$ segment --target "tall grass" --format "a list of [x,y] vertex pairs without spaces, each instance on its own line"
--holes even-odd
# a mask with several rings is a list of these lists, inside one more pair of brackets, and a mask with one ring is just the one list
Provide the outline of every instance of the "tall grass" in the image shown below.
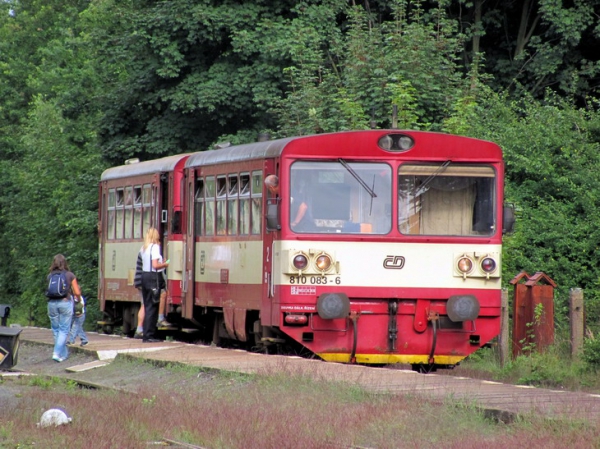
[[530,385],[538,387],[595,393],[600,393],[600,377],[598,373],[599,366],[591,364],[583,359],[573,359],[570,354],[569,342],[562,339],[557,339],[556,343],[548,347],[542,352],[534,351],[525,355],[521,355],[501,366],[498,361],[499,357],[497,348],[483,348],[470,356],[453,372],[440,373],[447,374],[458,374],[469,377],[482,378],[515,384]]
[[[537,418],[518,419],[510,425],[496,423],[486,419],[481,411],[464,404],[428,401],[416,395],[375,394],[353,385],[329,381],[289,370],[250,376],[226,373],[208,373],[189,367],[167,366],[152,382],[141,383],[135,393],[74,389],[72,383],[19,380],[21,395],[11,409],[0,408],[0,448],[43,448],[142,449],[165,438],[212,449],[262,448],[266,449],[369,448],[477,448],[485,447],[584,448],[600,446],[600,428],[597,423],[549,422]],[[74,419],[70,425],[39,429],[36,424],[44,410],[56,407],[64,409]],[[137,362],[118,359],[104,369],[134,372]]]

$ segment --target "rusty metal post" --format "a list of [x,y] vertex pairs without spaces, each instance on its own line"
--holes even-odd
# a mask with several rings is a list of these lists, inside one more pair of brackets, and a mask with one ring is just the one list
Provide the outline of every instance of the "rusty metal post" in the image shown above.
[[499,350],[500,364],[503,368],[509,360],[509,350],[510,346],[509,333],[509,318],[508,295],[508,290],[504,287],[501,294],[501,326],[499,338]]
[[[555,286],[554,282],[543,273],[538,272],[527,281],[526,285],[531,288],[534,337],[534,348],[539,352],[545,351],[547,347],[554,343],[554,290]],[[540,284],[541,280],[547,284]]]
[[527,343],[528,331],[527,323],[531,322],[531,318],[530,308],[527,307],[528,303],[529,289],[523,284],[519,283],[521,280],[530,278],[526,272],[522,271],[509,282],[514,285],[513,308],[513,320],[512,343],[512,357],[515,358],[522,353],[523,348]]
[[[532,350],[543,351],[554,342],[554,290],[556,283],[542,272],[536,272],[532,277],[523,271],[509,282],[515,286],[515,294],[513,304],[513,320],[512,353],[513,357]],[[518,282],[525,279],[524,284]]]
[[583,347],[584,331],[584,299],[583,290],[579,288],[570,289],[569,302],[570,334],[571,344],[571,355],[573,359],[577,359],[580,355]]

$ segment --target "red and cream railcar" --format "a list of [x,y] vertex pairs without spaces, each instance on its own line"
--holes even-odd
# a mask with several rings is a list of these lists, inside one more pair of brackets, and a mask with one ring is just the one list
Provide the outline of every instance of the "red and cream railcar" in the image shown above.
[[137,324],[137,316],[141,303],[140,292],[133,286],[137,255],[143,243],[145,234],[149,227],[157,227],[162,239],[163,257],[172,259],[168,274],[171,283],[169,309],[181,303],[181,278],[182,242],[181,224],[182,220],[183,179],[184,165],[189,155],[178,155],[140,163],[137,159],[129,161],[124,165],[108,169],[101,175],[100,185],[99,230],[99,285],[98,298],[105,318],[100,323],[106,332],[112,332],[115,326],[121,326],[125,334],[133,333]]
[[[501,148],[491,142],[437,133],[391,130],[366,130],[290,138],[193,153],[185,162],[183,245],[181,249],[181,279],[171,279],[181,287],[181,318],[203,328],[212,341],[235,340],[257,348],[287,342],[305,348],[327,361],[373,364],[408,363],[415,367],[452,366],[498,335],[500,326],[501,268],[503,220],[509,228],[512,218],[503,208],[503,164]],[[264,186],[265,177],[274,174],[279,180],[278,192],[270,193]],[[113,261],[104,260],[105,274]]]

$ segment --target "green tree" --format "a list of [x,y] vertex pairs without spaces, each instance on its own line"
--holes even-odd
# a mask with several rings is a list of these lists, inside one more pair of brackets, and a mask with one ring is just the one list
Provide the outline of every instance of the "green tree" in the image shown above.
[[597,82],[600,71],[600,61],[596,50],[600,42],[598,8],[600,4],[598,0],[563,2],[552,0],[524,0],[509,2],[498,1],[494,2],[458,0],[439,3],[446,6],[450,16],[456,20],[465,36],[465,63],[467,67],[484,54],[487,72],[494,75],[493,84],[498,90],[508,88],[516,94],[527,93],[539,99],[543,98],[548,87],[563,95],[572,95],[583,105],[588,95],[598,96]]
[[286,28],[289,11],[296,2],[283,0],[250,2],[181,0],[172,2],[138,2],[132,10],[116,5],[115,14],[126,17],[125,26],[108,40],[96,41],[102,55],[114,54],[113,65],[124,67],[125,75],[110,87],[101,102],[105,114],[100,131],[100,144],[107,159],[120,162],[133,155],[144,158],[205,149],[221,135],[251,135],[254,140],[257,133],[274,127],[275,119],[267,110],[281,94],[281,68],[287,56],[280,48],[277,35],[286,33],[286,42],[294,39]]
[[20,163],[10,171],[12,184],[18,187],[19,194],[15,196],[4,218],[6,223],[5,240],[12,243],[6,247],[13,265],[12,270],[19,275],[13,279],[20,294],[21,307],[26,304],[30,315],[40,322],[45,323],[44,281],[53,256],[61,252],[67,257],[72,269],[77,275],[85,295],[91,298],[95,297],[97,270],[96,243],[97,199],[96,188],[89,188],[97,183],[100,165],[99,158],[85,148],[71,142],[71,137],[68,133],[68,121],[63,118],[62,111],[52,102],[36,97],[23,136],[23,152]]
[[[395,105],[398,109],[398,126],[406,128],[439,129],[442,119],[450,114],[453,104],[468,91],[468,85],[458,69],[457,60],[461,50],[460,43],[451,21],[447,20],[442,9],[437,16],[424,17],[423,11],[417,8],[407,14],[407,1],[389,1],[394,19],[383,23],[376,22],[375,17],[361,6],[355,6],[346,11],[348,17],[347,32],[332,38],[328,35],[311,41],[301,40],[298,44],[309,50],[293,60],[294,64],[286,69],[288,84],[288,95],[282,99],[277,110],[280,121],[280,134],[304,134],[317,132],[374,127],[385,128],[392,126],[392,110]],[[291,24],[302,31],[301,36],[312,36],[311,26],[314,22],[308,17],[300,17]]]
[[3,52],[0,60],[5,73],[9,74],[2,86],[7,94],[0,104],[0,124],[4,137],[0,150],[0,169],[3,186],[0,196],[0,243],[9,250],[1,262],[0,286],[6,301],[21,306],[24,314],[43,323],[47,321],[43,291],[45,276],[53,255],[61,251],[67,256],[84,289],[84,293],[94,301],[97,287],[97,247],[96,238],[97,180],[102,169],[95,141],[95,129],[99,114],[92,98],[99,89],[96,71],[90,66],[85,37],[81,32],[80,15],[88,2],[31,2],[11,2],[12,12],[2,17],[0,31],[7,39],[2,41]]

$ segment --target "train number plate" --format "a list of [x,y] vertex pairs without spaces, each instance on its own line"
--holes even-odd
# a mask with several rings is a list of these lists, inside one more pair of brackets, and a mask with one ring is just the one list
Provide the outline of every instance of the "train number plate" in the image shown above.
[[329,276],[307,275],[302,275],[298,276],[289,276],[289,283],[292,285],[341,285],[341,276]]

